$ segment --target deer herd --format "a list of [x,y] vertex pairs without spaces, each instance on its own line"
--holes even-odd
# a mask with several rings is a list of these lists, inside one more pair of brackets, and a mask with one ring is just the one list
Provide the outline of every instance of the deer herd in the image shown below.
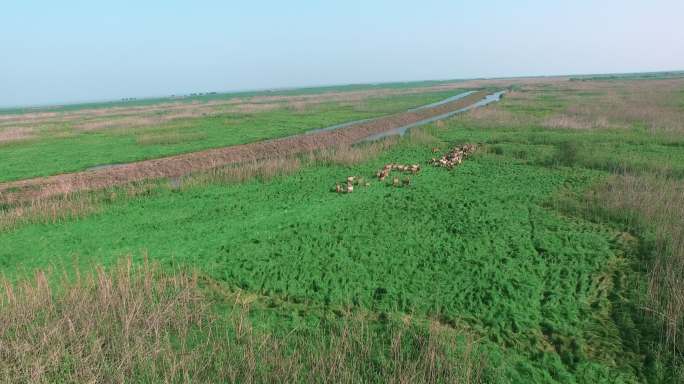
[[439,158],[432,158],[428,163],[437,167],[444,167],[450,169],[460,164],[471,155],[474,153],[477,148],[475,144],[467,144],[455,147],[444,155]]
[[[439,158],[433,158],[428,161],[428,164],[438,167],[442,167],[450,169],[460,164],[476,151],[477,147],[473,144],[465,144],[453,148],[445,154]],[[405,164],[389,163],[377,172],[376,176],[381,182],[388,178],[394,170],[400,173],[416,175],[422,168],[419,164]],[[348,176],[345,185],[338,182],[332,190],[337,193],[353,193],[355,186],[369,187],[371,183],[367,181],[362,177],[356,176]],[[409,186],[412,180],[407,176],[400,180],[400,177],[393,177],[390,185],[394,187]],[[433,153],[439,152],[439,148],[434,148]]]

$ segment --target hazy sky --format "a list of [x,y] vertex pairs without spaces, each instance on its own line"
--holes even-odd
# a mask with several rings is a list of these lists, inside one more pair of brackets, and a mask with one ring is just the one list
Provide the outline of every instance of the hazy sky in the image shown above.
[[224,91],[327,84],[502,76],[620,72],[684,69],[684,0],[618,0],[418,1],[384,0],[195,1],[151,0],[69,1],[5,0],[0,7],[0,106],[41,104],[165,95],[207,91]]

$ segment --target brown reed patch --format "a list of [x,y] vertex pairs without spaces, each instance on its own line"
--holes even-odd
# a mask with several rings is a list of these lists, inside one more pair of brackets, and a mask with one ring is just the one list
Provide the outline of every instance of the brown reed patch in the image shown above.
[[[265,112],[274,110],[285,107],[284,105],[279,103],[243,103],[231,107],[229,111],[233,113],[246,114],[250,114],[254,113]],[[302,106],[305,104],[301,104]]]
[[134,128],[157,125],[178,120],[199,118],[217,116],[226,113],[222,110],[209,110],[198,107],[192,109],[182,110],[171,113],[148,115],[141,114],[136,116],[107,118],[103,119],[102,118],[87,120],[74,124],[73,128],[78,131],[95,131],[111,129],[126,128]]
[[596,129],[615,128],[617,124],[611,124],[606,116],[597,116],[593,118],[583,114],[579,114],[571,115],[563,113],[561,114],[557,114],[543,120],[542,126],[554,129],[575,129],[579,130]]
[[596,82],[596,84],[568,84],[561,88],[576,92],[594,92],[594,95],[586,96],[581,95],[569,99],[569,104],[566,113],[580,117],[586,120],[600,122],[598,128],[608,127],[613,128],[628,128],[638,125],[643,126],[653,133],[674,132],[683,132],[684,111],[677,105],[678,97],[684,89],[684,79],[669,79],[665,80],[631,81],[612,82],[607,85]]
[[[206,303],[202,302],[195,277],[183,274],[168,276],[162,275],[150,265],[132,266],[130,260],[109,274],[99,267],[95,273],[70,281],[65,278],[54,280],[45,272],[37,270],[34,281],[25,280],[15,283],[5,280],[3,284],[5,291],[0,300],[0,342],[2,353],[0,376],[3,382],[126,382],[143,370],[149,369],[152,376],[160,375],[169,379],[189,373],[186,361],[196,359],[199,352],[188,344],[193,328],[203,329],[206,323]],[[171,337],[178,337],[178,345],[173,344]]]
[[67,220],[77,219],[93,213],[98,210],[97,205],[93,199],[83,196],[62,196],[54,199],[42,200],[35,200],[25,204],[10,208],[0,209],[0,232],[13,229],[21,225],[28,223],[48,223],[52,224]]
[[180,186],[185,189],[210,184],[228,184],[239,183],[254,179],[258,179],[264,181],[269,180],[277,176],[286,175],[294,173],[301,169],[302,165],[300,160],[295,157],[284,157],[270,159],[249,161],[226,167],[213,169],[206,172],[198,173],[190,175],[181,179]]
[[132,198],[140,196],[151,196],[159,186],[155,180],[145,180],[145,181],[129,183],[111,190],[105,190],[94,193],[81,193],[65,189],[59,190],[46,198],[39,197],[35,199],[8,204],[4,208],[0,206],[0,232],[12,230],[22,225],[29,223],[55,224],[61,222],[79,219],[100,211],[101,204],[105,201],[114,201],[123,198]]
[[[425,128],[418,128],[416,129],[411,129],[408,133],[408,138],[410,142],[423,145],[432,145],[440,142],[440,140],[434,136]],[[445,127],[445,123],[441,120],[434,123],[434,126],[438,129]]]
[[[515,113],[505,109],[500,105],[491,105],[481,108],[474,109],[464,114],[458,115],[452,118],[467,124],[477,124],[477,127],[484,128],[508,127],[513,128],[521,127],[538,124],[538,120],[531,116]],[[508,98],[513,98],[509,96]]]
[[287,108],[298,112],[306,111],[309,106],[306,102],[302,101],[293,101],[288,103]]
[[[464,122],[485,128],[506,127],[512,128],[536,126],[557,129],[629,129],[635,127],[645,127],[652,133],[663,134],[683,132],[684,111],[681,107],[681,95],[684,90],[684,78],[661,80],[585,81],[555,81],[548,84],[532,83],[518,85],[516,90],[506,94],[503,102],[473,110],[456,118]],[[550,98],[555,104],[551,115],[532,112]]]
[[[634,261],[636,268],[645,272],[645,286],[633,286],[637,293],[633,303],[636,307],[640,308],[656,327],[661,327],[663,344],[670,348],[675,365],[681,368],[684,361],[684,228],[681,221],[684,216],[684,180],[673,178],[664,174],[632,174],[621,172],[614,175],[588,191],[579,198],[571,193],[569,198],[561,193],[555,202],[557,208],[572,213],[579,213],[594,221],[618,224],[626,230],[639,235],[639,242],[627,232],[621,235],[620,241],[625,243],[634,252],[638,252]],[[684,372],[678,371],[680,376]]]
[[347,145],[328,148],[318,151],[309,153],[308,159],[311,163],[330,165],[339,165],[348,166],[358,164],[378,157],[383,152],[398,142],[398,137],[390,137],[383,140],[363,145]]
[[637,175],[624,174],[612,177],[591,199],[595,206],[612,214],[627,222],[631,226],[653,231],[655,236],[655,255],[649,268],[649,284],[648,288],[649,300],[646,304],[646,309],[661,320],[665,328],[664,333],[668,342],[680,353],[684,352],[684,227],[683,223],[684,213],[684,181],[657,175]]
[[331,382],[350,383],[376,381],[391,383],[436,383],[440,382],[483,383],[488,370],[473,338],[450,327],[432,326],[423,331],[416,328],[411,318],[392,326],[386,336],[375,334],[369,319],[352,317],[310,330],[293,329],[284,336],[257,331],[250,319],[250,302],[237,293],[226,315],[217,316],[197,273],[166,273],[151,263],[133,264],[129,258],[108,272],[99,266],[94,272],[71,279],[37,270],[34,278],[13,282],[3,279],[0,284],[4,289],[0,296],[0,377],[3,382],[43,383],[48,382],[103,382],[114,383],[137,382],[220,382],[243,383],[278,382]]
[[158,124],[162,121],[159,117],[137,116],[137,117],[97,120],[89,120],[79,123],[73,125],[73,128],[78,131],[88,132],[127,127],[139,127],[147,125],[153,125]]
[[28,127],[12,127],[8,128],[4,128],[3,130],[0,130],[0,144],[12,142],[22,140],[29,139],[35,137],[35,133],[33,128]]

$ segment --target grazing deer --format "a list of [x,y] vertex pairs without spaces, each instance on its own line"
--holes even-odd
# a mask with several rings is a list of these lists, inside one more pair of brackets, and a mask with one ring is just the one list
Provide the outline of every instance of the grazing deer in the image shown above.
[[450,151],[438,159],[433,158],[428,162],[435,166],[441,167],[445,167],[449,169],[453,168],[454,166],[462,164],[465,159],[475,152],[476,148],[475,144],[466,144],[459,147],[458,146],[454,148]]
[[377,173],[377,176],[380,181],[382,181],[389,175],[390,171],[391,170],[387,169],[384,168]]

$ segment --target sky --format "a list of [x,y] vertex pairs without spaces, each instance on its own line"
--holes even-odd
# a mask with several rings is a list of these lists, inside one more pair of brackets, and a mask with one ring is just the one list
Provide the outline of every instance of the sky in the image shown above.
[[5,0],[0,7],[0,106],[44,105],[214,91],[218,92],[321,85],[483,77],[632,72],[684,69],[684,0],[586,0],[564,1],[545,0],[491,1],[313,0],[190,1],[160,0],[135,1]]

